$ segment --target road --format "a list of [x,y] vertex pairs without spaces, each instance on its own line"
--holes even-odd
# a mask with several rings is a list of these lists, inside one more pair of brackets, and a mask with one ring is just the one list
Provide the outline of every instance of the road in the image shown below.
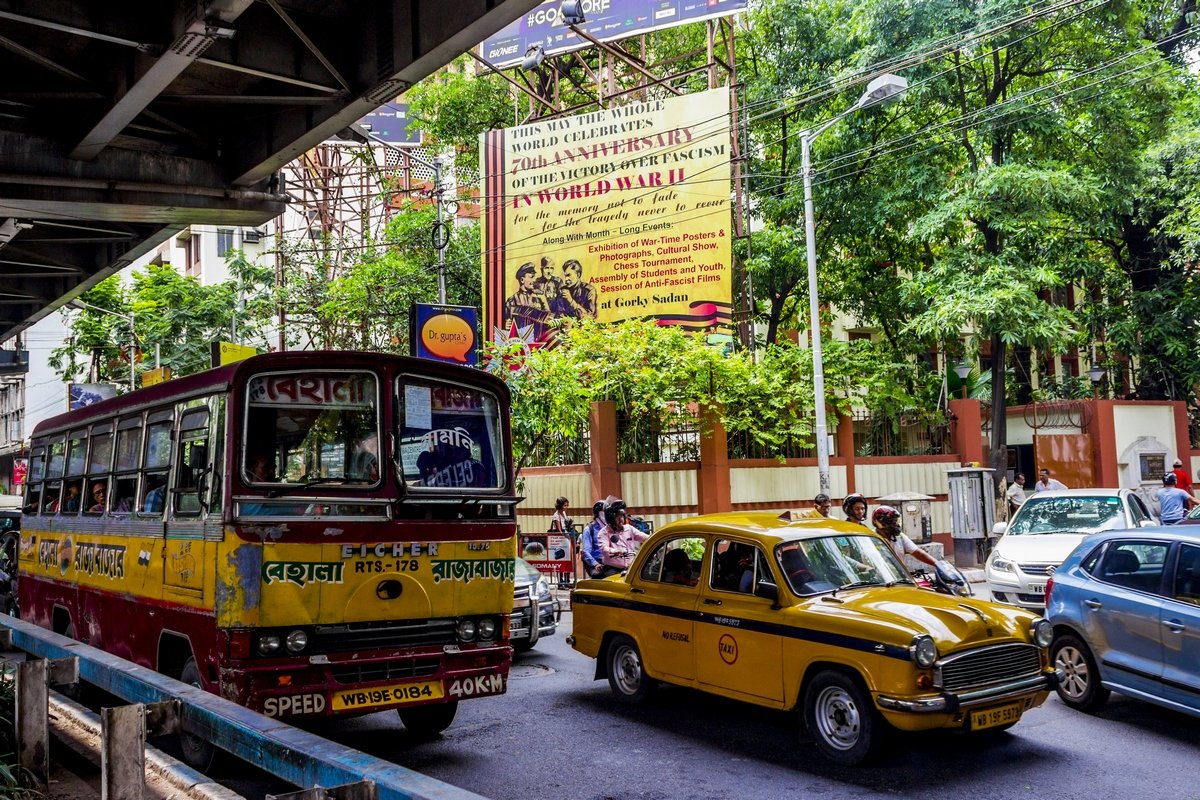
[[[1137,798],[1149,797],[1200,800],[1193,770],[1200,750],[1200,720],[1115,696],[1103,713],[1092,717],[1066,708],[1053,696],[1008,732],[967,736],[945,733],[896,739],[876,765],[847,769],[826,763],[811,744],[800,742],[794,717],[670,686],[659,691],[647,706],[630,709],[613,704],[606,681],[592,681],[594,664],[565,645],[572,615],[566,613],[557,635],[540,641],[535,650],[518,656],[506,696],[462,703],[455,724],[438,740],[421,744],[410,740],[394,713],[384,712],[321,729],[322,735],[496,800],[595,798],[599,800],[687,800],[693,799],[953,797],[958,800]],[[289,789],[262,779],[236,780],[231,772],[224,781],[250,799]]]

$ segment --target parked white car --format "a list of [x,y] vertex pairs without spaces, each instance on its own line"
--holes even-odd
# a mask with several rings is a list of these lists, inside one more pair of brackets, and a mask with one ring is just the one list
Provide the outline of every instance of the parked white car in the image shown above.
[[1047,580],[1087,535],[1102,531],[1126,529],[1157,525],[1158,521],[1137,494],[1127,489],[1096,489],[1046,491],[1030,495],[1009,523],[997,523],[994,532],[1002,535],[985,564],[988,587],[994,600],[1040,612],[1045,608],[1044,595]]

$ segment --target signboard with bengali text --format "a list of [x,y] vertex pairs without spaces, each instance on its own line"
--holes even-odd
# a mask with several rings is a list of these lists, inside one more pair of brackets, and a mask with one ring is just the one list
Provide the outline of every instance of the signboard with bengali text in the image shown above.
[[[583,0],[582,4],[586,21],[577,27],[600,41],[612,41],[686,23],[735,14],[747,8],[748,0]],[[562,21],[560,15],[561,0],[551,0],[542,4],[501,30],[480,45],[481,55],[494,66],[503,68],[520,64],[530,46],[540,45],[549,56],[590,46],[590,42],[570,30]]]
[[484,332],[489,339],[517,336],[533,345],[553,340],[556,326],[580,318],[609,322],[642,317],[696,331],[728,333],[731,323],[732,274],[729,97],[726,88],[641,103],[486,133],[482,136],[485,209],[483,240]]

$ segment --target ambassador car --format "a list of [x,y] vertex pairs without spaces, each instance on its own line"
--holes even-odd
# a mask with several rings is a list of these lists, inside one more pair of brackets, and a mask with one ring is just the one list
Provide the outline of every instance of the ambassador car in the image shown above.
[[1047,580],[1070,553],[1086,536],[1103,531],[1132,529],[1158,524],[1140,496],[1130,490],[1097,488],[1047,491],[1030,495],[1008,524],[997,523],[994,533],[1002,534],[985,565],[988,587],[994,600],[1012,604],[1040,614],[1045,607],[1044,594]]
[[1053,629],[1038,616],[1010,606],[939,594],[916,586],[883,539],[849,523],[820,518],[731,513],[684,519],[665,526],[645,541],[626,574],[581,582],[572,594],[573,632],[567,641],[578,651],[597,660],[595,678],[607,678],[616,699],[630,704],[643,700],[659,682],[686,686],[772,708],[799,710],[821,753],[835,762],[854,765],[873,755],[888,727],[911,731],[952,728],[974,731],[1007,729],[1027,711],[1042,704],[1058,678],[1047,657]]

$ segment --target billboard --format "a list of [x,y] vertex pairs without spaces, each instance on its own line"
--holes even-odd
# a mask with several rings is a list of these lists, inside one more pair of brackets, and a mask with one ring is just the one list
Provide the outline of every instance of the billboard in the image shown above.
[[77,410],[117,396],[117,386],[110,383],[67,383],[68,397],[68,410]]
[[421,358],[474,366],[477,362],[477,334],[478,312],[474,307],[447,305],[421,304],[414,304],[411,314],[410,354]]
[[[578,27],[601,41],[611,41],[681,24],[734,14],[746,8],[749,0],[582,0],[586,21]],[[559,9],[562,0],[549,0],[481,43],[481,54],[492,66],[503,68],[520,64],[530,46],[540,45],[548,56],[591,46],[590,42],[569,30],[561,20]]]
[[728,89],[716,90],[640,103],[486,133],[481,137],[484,182],[483,268],[484,330],[490,340],[518,337],[534,345],[552,340],[557,326],[577,318],[610,322],[641,317],[700,331],[728,333],[731,327],[732,272],[730,238],[731,179]]

